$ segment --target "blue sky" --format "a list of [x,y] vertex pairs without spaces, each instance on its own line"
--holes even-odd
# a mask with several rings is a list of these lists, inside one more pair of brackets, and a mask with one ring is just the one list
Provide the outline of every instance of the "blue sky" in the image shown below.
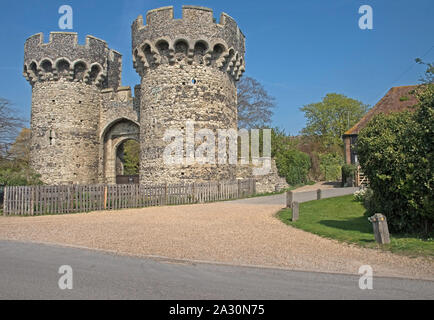
[[[300,106],[319,101],[329,92],[341,93],[373,106],[392,86],[416,84],[424,71],[423,67],[414,63],[414,58],[421,57],[426,61],[434,61],[434,0],[363,0],[327,0],[293,1],[221,0],[171,1],[141,0],[114,1],[90,0],[63,1],[48,0],[4,1],[0,15],[0,96],[13,102],[18,111],[25,117],[30,118],[31,87],[22,76],[23,50],[25,39],[34,33],[43,32],[47,40],[49,31],[58,31],[59,7],[64,4],[72,6],[74,13],[74,32],[79,33],[79,40],[82,44],[87,34],[106,40],[110,47],[123,53],[123,84],[133,86],[141,81],[132,66],[131,49],[131,23],[140,14],[145,15],[147,10],[163,6],[174,5],[176,18],[180,17],[182,4],[198,5],[212,8],[217,19],[222,11],[235,18],[246,37],[246,75],[253,77],[262,83],[270,94],[276,97],[277,105],[273,119],[273,126],[278,126],[295,136],[305,125],[303,113],[299,111]],[[359,7],[366,4],[373,8],[373,30],[362,30],[358,27]]]

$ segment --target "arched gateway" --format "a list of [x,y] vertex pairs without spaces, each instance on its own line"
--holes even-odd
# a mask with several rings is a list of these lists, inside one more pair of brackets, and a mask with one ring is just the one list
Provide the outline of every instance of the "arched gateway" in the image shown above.
[[139,141],[139,126],[137,122],[126,118],[120,118],[110,123],[103,131],[101,135],[101,140],[103,159],[102,163],[103,165],[102,171],[104,174],[104,183],[112,184],[116,183],[116,177],[119,172],[115,163],[119,162],[119,150],[126,141],[131,140]]

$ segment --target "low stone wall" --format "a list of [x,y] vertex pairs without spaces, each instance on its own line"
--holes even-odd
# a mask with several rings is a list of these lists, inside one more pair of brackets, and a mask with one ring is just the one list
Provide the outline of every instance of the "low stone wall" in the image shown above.
[[271,172],[265,175],[255,176],[254,177],[253,172],[254,165],[241,165],[237,166],[237,178],[242,179],[252,178],[256,179],[256,193],[265,193],[279,191],[289,187],[289,186],[284,178],[279,176],[276,164],[274,159],[272,159],[271,168]]

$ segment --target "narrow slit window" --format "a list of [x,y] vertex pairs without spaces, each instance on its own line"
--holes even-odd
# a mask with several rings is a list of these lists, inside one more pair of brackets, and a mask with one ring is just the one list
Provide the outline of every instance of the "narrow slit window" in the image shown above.
[[49,136],[49,142],[50,146],[54,145],[55,143],[55,134],[54,130],[50,129]]

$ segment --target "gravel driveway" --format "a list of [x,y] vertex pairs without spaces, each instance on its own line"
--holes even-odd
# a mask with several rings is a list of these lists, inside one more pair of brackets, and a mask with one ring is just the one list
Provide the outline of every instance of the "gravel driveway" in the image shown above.
[[320,237],[284,224],[276,218],[275,213],[285,205],[285,195],[244,200],[193,205],[158,207],[64,215],[31,217],[0,217],[0,239],[50,243],[112,251],[120,254],[140,256],[154,256],[242,265],[253,265],[286,268],[296,270],[357,274],[360,266],[371,265],[375,275],[414,278],[434,280],[434,260],[426,258],[411,258],[377,250],[356,247]]

